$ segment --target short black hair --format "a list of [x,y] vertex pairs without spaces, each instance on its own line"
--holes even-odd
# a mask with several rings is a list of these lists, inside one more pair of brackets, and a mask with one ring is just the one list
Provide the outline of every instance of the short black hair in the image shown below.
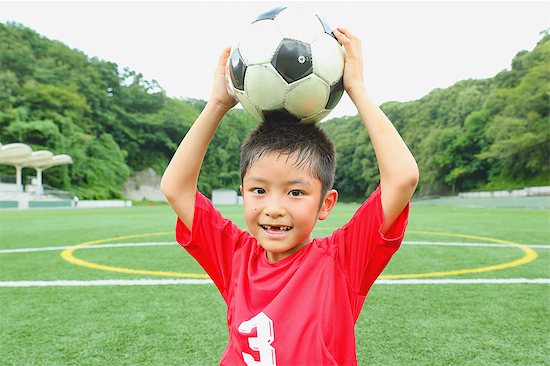
[[315,124],[301,124],[293,122],[283,123],[263,122],[254,130],[250,134],[241,146],[240,161],[240,173],[242,182],[246,173],[252,164],[256,162],[262,155],[277,152],[289,156],[293,154],[297,154],[295,165],[307,168],[312,176],[320,180],[322,188],[322,199],[333,186],[336,167],[336,162],[334,146],[327,134]]

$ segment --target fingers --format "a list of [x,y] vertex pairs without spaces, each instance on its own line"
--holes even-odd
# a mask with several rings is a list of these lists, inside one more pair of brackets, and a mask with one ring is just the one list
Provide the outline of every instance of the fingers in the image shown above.
[[222,52],[219,57],[219,61],[218,59],[219,64],[223,63],[224,65],[227,60],[230,54],[231,49],[230,47],[226,47]]
[[231,47],[226,47],[222,52],[220,56],[220,59],[225,59],[229,56],[231,49]]
[[341,27],[337,27],[333,33],[338,40],[345,48],[347,54],[356,54],[358,55],[362,53],[361,49],[362,47],[361,40],[358,38],[351,32],[347,28]]
[[334,31],[334,33],[338,40],[344,45],[352,42],[353,41],[359,41],[358,38],[353,35],[347,28],[341,27],[337,27]]
[[226,64],[231,52],[231,47],[226,47],[222,52],[219,57],[217,68],[217,72],[223,72],[224,69],[225,71]]

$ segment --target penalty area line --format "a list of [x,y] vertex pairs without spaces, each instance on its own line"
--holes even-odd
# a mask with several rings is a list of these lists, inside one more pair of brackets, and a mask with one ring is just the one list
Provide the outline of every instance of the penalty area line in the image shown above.
[[[108,280],[62,280],[40,281],[0,281],[0,287],[78,287],[101,286],[127,286],[160,285],[209,285],[214,283],[211,279],[149,279],[121,280],[112,279]],[[398,279],[394,280],[388,279],[382,280],[378,280],[373,284],[378,285],[432,285],[455,284],[550,284],[550,278],[535,278],[531,279],[523,278],[500,278],[494,279],[486,278],[475,278],[471,279]]]

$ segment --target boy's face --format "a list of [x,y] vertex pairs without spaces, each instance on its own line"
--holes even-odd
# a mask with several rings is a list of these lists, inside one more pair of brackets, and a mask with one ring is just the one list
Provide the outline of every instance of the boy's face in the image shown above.
[[307,168],[295,166],[296,155],[282,155],[276,151],[259,158],[255,163],[251,164],[243,179],[241,190],[243,197],[246,223],[251,233],[267,252],[268,259],[272,262],[276,262],[296,252],[311,242],[311,233],[318,219],[323,219],[327,217],[337,200],[337,194],[335,190],[328,191],[321,202],[321,182],[310,174]]

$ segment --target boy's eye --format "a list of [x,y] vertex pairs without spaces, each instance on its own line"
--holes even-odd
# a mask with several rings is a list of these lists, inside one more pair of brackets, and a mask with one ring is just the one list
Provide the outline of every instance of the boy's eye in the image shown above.
[[262,188],[253,188],[251,191],[256,194],[265,194],[265,190]]
[[296,197],[300,196],[304,193],[302,191],[298,190],[291,190],[289,193],[289,195]]

